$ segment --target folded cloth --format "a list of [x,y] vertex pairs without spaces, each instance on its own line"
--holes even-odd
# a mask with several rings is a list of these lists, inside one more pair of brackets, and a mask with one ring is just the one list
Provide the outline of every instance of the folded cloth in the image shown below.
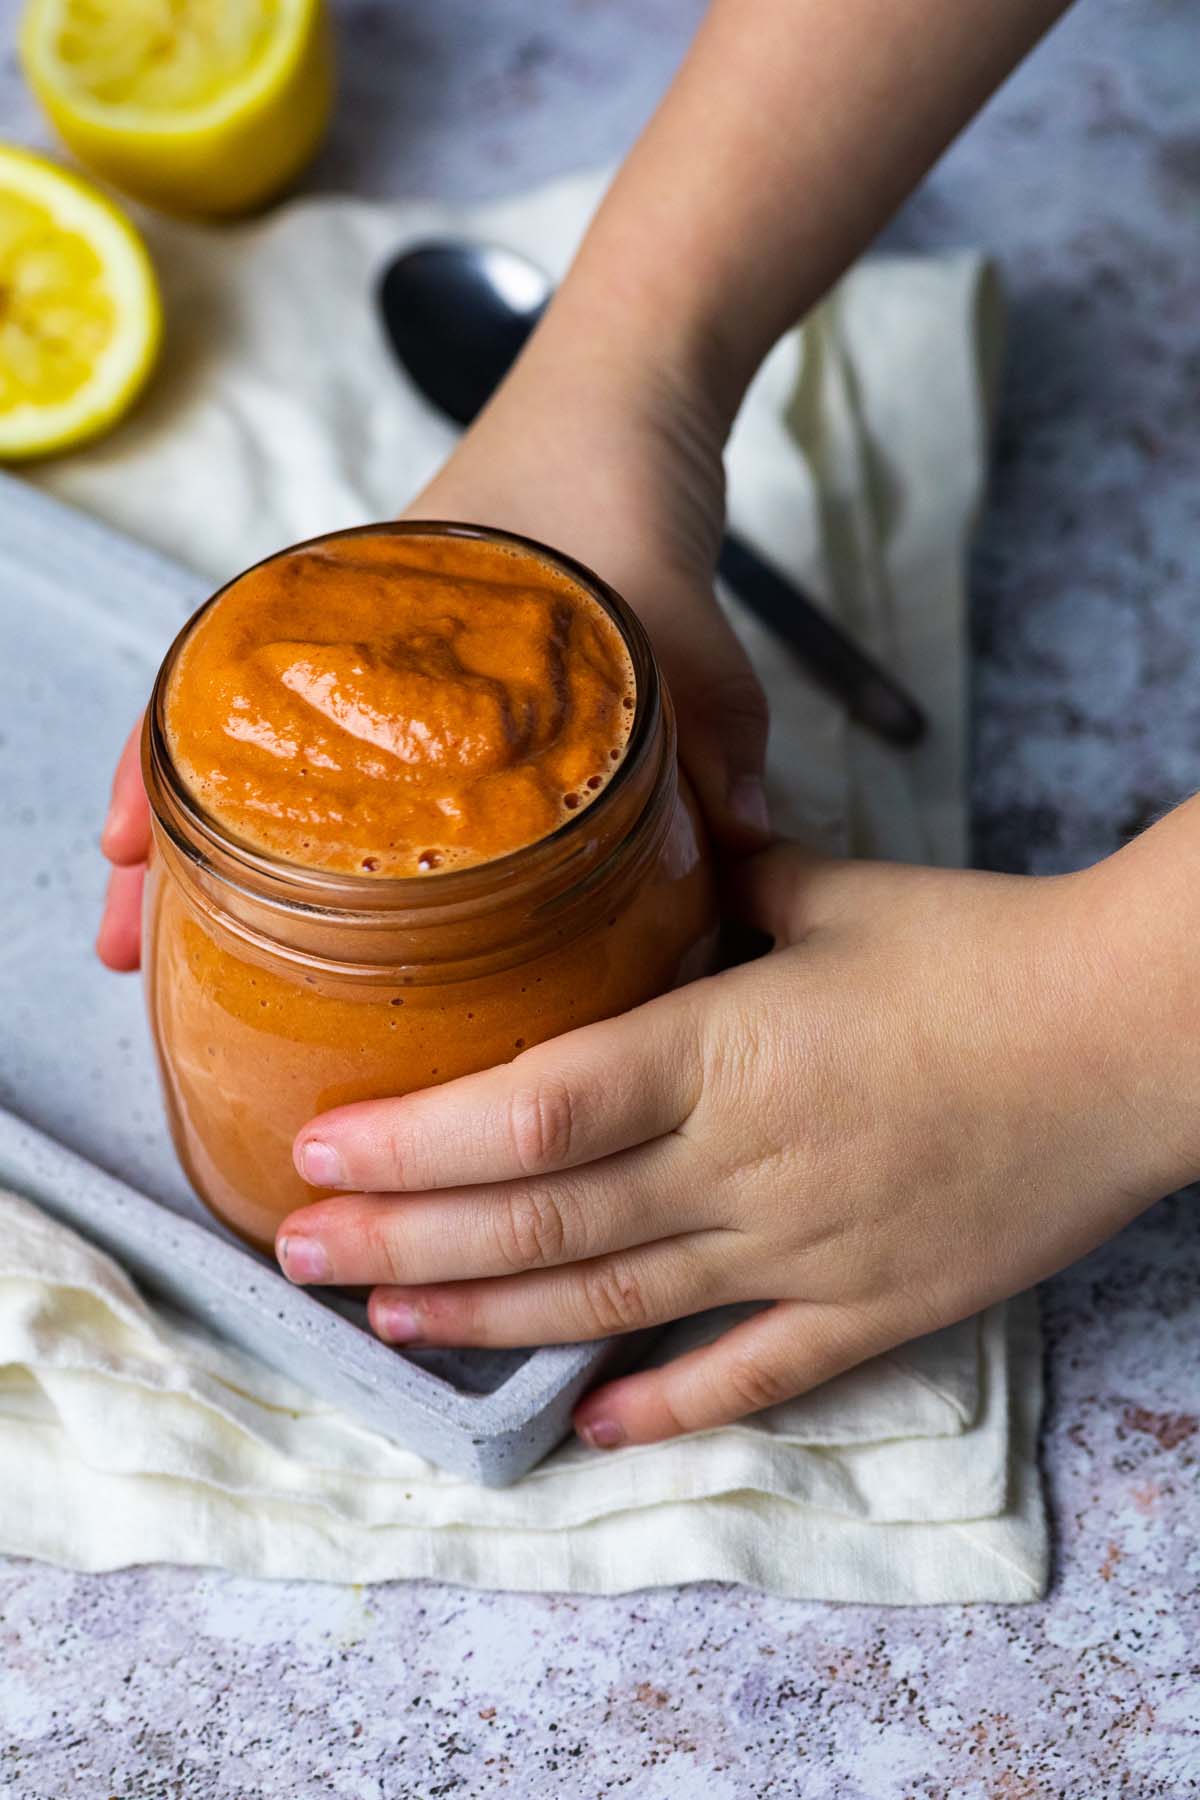
[[[954,1436],[908,1437],[829,1452],[839,1429],[802,1428],[803,1413],[775,1407],[770,1429],[758,1422],[603,1458],[572,1444],[508,1490],[484,1490],[445,1474],[315,1402],[295,1385],[163,1310],[153,1313],[112,1261],[21,1199],[0,1199],[0,1447],[7,1478],[0,1504],[0,1545],[88,1568],[157,1560],[215,1564],[246,1574],[367,1581],[419,1574],[480,1585],[607,1592],[716,1575],[806,1597],[891,1601],[1032,1598],[1042,1530],[1033,1449],[1038,1404],[1036,1318],[1030,1298],[981,1319],[983,1389],[977,1414]],[[964,1503],[963,1458],[986,1471],[969,1519],[956,1518],[952,1499]],[[1007,1370],[1025,1360],[1035,1377],[1009,1405]],[[888,1393],[884,1362],[859,1375]]]
[[[492,1586],[600,1591],[703,1578],[740,1580],[795,1596],[896,1602],[1034,1599],[1045,1583],[1047,1544],[1034,1458],[1041,1385],[1036,1310],[1025,1300],[940,1331],[749,1422],[682,1441],[597,1455],[572,1442],[509,1491],[478,1490],[354,1424],[183,1321],[152,1312],[109,1260],[14,1196],[0,1198],[0,1437],[6,1448],[0,1547],[91,1568],[152,1559],[214,1564],[249,1573],[363,1581],[414,1574]],[[995,336],[993,286],[977,257],[867,262],[768,359],[742,410],[729,451],[731,511],[738,526],[836,612],[919,693],[935,725],[927,746],[900,757],[855,731],[775,639],[725,596],[773,702],[769,787],[777,824],[829,849],[950,862],[963,858],[963,562],[984,465],[986,373]],[[328,201],[295,203],[264,222],[219,231],[153,220],[147,228],[166,286],[173,350],[140,413],[105,441],[30,477],[219,580],[285,542],[392,512],[436,467],[454,439],[396,371],[369,307],[380,265],[404,243],[434,232],[472,232],[522,248],[559,273],[600,192],[592,176],[480,211]],[[719,1320],[677,1326],[658,1352],[671,1355]]]

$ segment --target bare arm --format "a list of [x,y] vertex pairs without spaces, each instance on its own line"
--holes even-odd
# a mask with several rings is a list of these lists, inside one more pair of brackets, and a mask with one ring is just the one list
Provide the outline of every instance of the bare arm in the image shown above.
[[[508,382],[410,513],[481,520],[538,536],[594,565],[637,606],[649,628],[676,700],[682,754],[715,835],[736,850],[761,842],[765,710],[753,674],[713,599],[712,574],[723,518],[722,444],[747,382],[778,334],[805,311],[858,252],[969,116],[1062,10],[1062,0],[714,0],[681,71],[614,184],[555,303]],[[98,944],[112,967],[136,966],[138,871],[147,851],[148,823],[135,755],[126,755],[118,771],[104,848],[117,867]]]
[[702,379],[727,415],[735,408],[754,370],[777,338],[812,306],[871,240],[954,137],[1066,7],[1066,0],[715,0],[674,83],[620,173],[581,250],[546,333],[620,335],[676,353]]

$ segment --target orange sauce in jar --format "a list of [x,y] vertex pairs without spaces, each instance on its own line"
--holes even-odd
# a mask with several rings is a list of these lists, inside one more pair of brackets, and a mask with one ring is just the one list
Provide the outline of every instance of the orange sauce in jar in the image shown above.
[[197,1190],[222,1221],[262,1248],[286,1213],[316,1195],[294,1172],[290,1141],[302,1123],[334,1104],[413,1091],[512,1058],[527,1046],[638,1004],[708,966],[716,926],[711,874],[693,803],[677,772],[671,709],[643,632],[626,606],[589,572],[533,542],[468,527],[389,525],[336,534],[273,556],[223,589],[180,634],[161,669],[143,737],[143,765],[155,829],[146,905],[145,979],[175,1144]]

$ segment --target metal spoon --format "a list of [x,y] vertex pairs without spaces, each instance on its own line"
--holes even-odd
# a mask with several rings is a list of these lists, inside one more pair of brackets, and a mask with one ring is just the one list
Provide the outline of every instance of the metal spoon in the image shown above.
[[[500,246],[448,240],[422,243],[399,254],[385,270],[379,286],[379,304],[391,345],[410,378],[430,402],[458,424],[469,425],[506,374],[544,312],[553,292],[549,277],[526,257]],[[852,717],[895,745],[913,746],[927,730],[923,712],[887,672],[788,579],[739,536],[727,532],[717,568],[743,603],[788,643],[815,678],[844,703]]]

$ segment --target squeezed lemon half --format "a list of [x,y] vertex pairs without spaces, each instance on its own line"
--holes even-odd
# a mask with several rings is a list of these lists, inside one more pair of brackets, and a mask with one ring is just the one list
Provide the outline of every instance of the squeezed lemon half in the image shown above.
[[152,367],[161,336],[161,307],[151,262],[135,229],[110,202],[88,184],[39,156],[0,144],[0,459],[30,458],[72,446],[104,430],[128,408]]
[[29,0],[22,20],[20,52],[27,79],[67,144],[84,163],[124,191],[155,206],[177,212],[219,216],[248,210],[272,196],[294,176],[314,152],[327,123],[334,93],[331,37],[324,0]]

